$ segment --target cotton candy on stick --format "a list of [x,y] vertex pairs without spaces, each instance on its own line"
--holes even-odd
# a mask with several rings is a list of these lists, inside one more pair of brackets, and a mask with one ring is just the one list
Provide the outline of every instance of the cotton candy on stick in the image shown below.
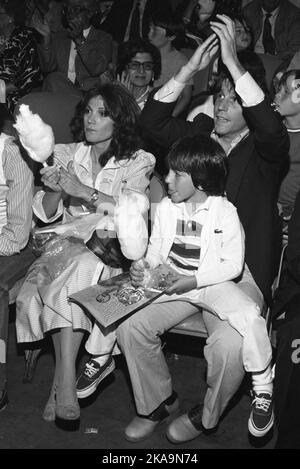
[[18,133],[22,145],[28,153],[31,158],[47,167],[46,161],[53,152],[55,143],[53,131],[51,127],[43,121],[39,115],[32,113],[28,105],[22,104],[19,109],[19,113],[16,118],[16,122],[14,125]]
[[144,194],[129,192],[121,195],[118,203],[114,211],[114,222],[121,249],[125,257],[131,260],[137,260],[143,257],[147,248],[148,242],[148,232],[145,220],[143,216],[149,208],[149,203],[147,198]]

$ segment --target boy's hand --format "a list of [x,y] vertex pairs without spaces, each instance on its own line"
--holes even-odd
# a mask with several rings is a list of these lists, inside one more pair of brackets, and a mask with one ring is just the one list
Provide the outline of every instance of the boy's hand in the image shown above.
[[130,270],[130,274],[131,282],[134,287],[139,287],[141,284],[143,280],[144,276],[144,271],[146,267],[149,267],[148,263],[143,258],[136,261],[134,261],[131,265]]
[[169,295],[174,294],[178,294],[178,295],[186,293],[192,290],[197,288],[197,281],[195,276],[192,276],[178,275],[178,277],[175,281],[172,286],[167,289],[165,293]]

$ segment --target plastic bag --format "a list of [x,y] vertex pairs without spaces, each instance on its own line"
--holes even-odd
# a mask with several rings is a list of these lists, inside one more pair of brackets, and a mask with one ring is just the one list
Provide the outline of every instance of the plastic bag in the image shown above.
[[141,286],[146,289],[150,290],[161,291],[169,287],[173,284],[177,277],[176,272],[168,266],[163,264],[160,265],[155,268],[150,268],[148,263],[143,258],[138,261],[144,268],[144,277]]
[[43,247],[43,253],[38,262],[38,266],[39,270],[37,276],[37,282],[39,287],[41,286],[48,285],[55,279],[60,276],[63,271],[66,270],[73,261],[76,256],[88,251],[88,249],[81,240],[74,238],[68,238],[59,236],[55,236],[54,238],[49,240]]
[[49,232],[42,233],[38,233],[34,231],[33,231],[30,238],[30,246],[33,252],[36,256],[37,257],[41,255],[45,251],[48,242],[57,236],[56,233],[47,233]]

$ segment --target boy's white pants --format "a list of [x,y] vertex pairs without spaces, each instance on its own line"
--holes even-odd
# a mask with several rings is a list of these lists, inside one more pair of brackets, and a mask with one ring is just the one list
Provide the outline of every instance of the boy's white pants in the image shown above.
[[[242,356],[243,364],[246,371],[253,372],[259,372],[265,370],[271,361],[272,355],[272,350],[267,331],[265,320],[260,316],[263,302],[262,295],[248,270],[246,268],[242,280],[238,284],[230,281],[197,290],[197,297],[190,302],[188,298],[188,293],[184,295],[164,295],[152,303],[156,306],[159,311],[159,304],[177,301],[184,301],[203,308],[218,316],[222,320],[226,321],[243,337]],[[86,350],[93,355],[103,355],[111,353],[114,347],[113,353],[118,353],[118,349],[116,349],[116,332],[113,328],[109,330],[101,329],[96,322],[86,344]],[[185,316],[178,319],[176,314],[172,315],[172,304],[170,304],[170,313],[172,317],[170,328],[177,324],[196,311],[192,307],[190,312],[186,307]],[[147,310],[146,306],[142,311]],[[130,319],[134,320],[135,315]]]

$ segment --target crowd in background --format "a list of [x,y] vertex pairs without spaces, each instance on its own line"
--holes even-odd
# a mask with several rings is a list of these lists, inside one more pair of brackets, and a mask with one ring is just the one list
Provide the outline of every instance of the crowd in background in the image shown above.
[[[291,344],[300,336],[299,313],[300,280],[298,263],[300,254],[298,215],[300,203],[300,7],[287,0],[231,0],[0,0],[0,120],[4,137],[0,144],[0,253],[2,265],[1,276],[9,269],[10,276],[0,282],[0,342],[7,343],[8,290],[30,270],[18,300],[18,308],[23,311],[17,322],[19,342],[29,342],[42,339],[45,333],[60,328],[52,335],[56,357],[55,371],[49,398],[43,416],[45,420],[77,420],[79,412],[76,391],[75,360],[84,333],[73,333],[73,329],[92,332],[91,321],[77,309],[75,313],[67,303],[64,290],[57,297],[58,285],[54,283],[52,292],[36,293],[37,273],[45,258],[35,261],[28,242],[33,212],[44,224],[78,215],[78,208],[83,199],[85,204],[112,201],[125,181],[129,191],[146,194],[153,169],[162,180],[168,172],[166,157],[170,145],[179,137],[207,132],[220,143],[229,158],[230,169],[226,190],[229,200],[236,206],[246,234],[246,262],[268,306],[273,304],[271,286],[277,272],[282,244],[288,242],[284,288],[279,288],[275,296],[274,325],[278,330],[278,372],[275,382],[275,408],[279,432],[278,447],[299,447],[300,408],[296,391],[299,387],[300,375],[296,363],[290,364]],[[13,126],[20,107],[24,102],[53,125],[57,145],[54,157],[59,172],[31,164],[25,165],[23,152],[16,142],[16,132]],[[191,70],[196,51],[219,32],[220,14],[230,18],[234,27],[234,48],[238,62],[254,79],[260,90],[253,94],[257,100],[247,105],[247,94],[231,95],[237,81],[232,70],[229,78],[223,47],[214,49],[208,62]],[[73,291],[89,286],[99,272],[98,258],[90,260],[75,245],[74,260],[63,283]],[[222,129],[231,118],[222,116],[222,100],[229,97],[232,105],[243,106],[246,124],[238,129],[231,140]],[[0,348],[0,409],[7,404],[6,346]],[[96,141],[93,117],[100,106],[103,117],[110,121],[102,131],[108,134],[106,143]],[[261,104],[260,91],[270,107],[253,117],[250,109]],[[168,83],[176,98],[172,106],[160,93]],[[104,279],[121,271],[122,262],[108,268],[104,261]],[[81,167],[84,190],[69,165],[70,161]],[[33,198],[33,183],[47,186],[48,193],[43,187]],[[57,320],[56,311],[65,311],[68,318]],[[265,238],[261,244],[256,230],[265,231]],[[174,76],[182,80],[174,91]],[[108,367],[100,359],[94,367]],[[125,171],[121,160],[131,162]],[[67,204],[62,192],[73,199]],[[109,358],[109,372],[113,370],[113,360]],[[92,141],[87,152],[84,140]],[[284,381],[287,372],[291,391]]]

